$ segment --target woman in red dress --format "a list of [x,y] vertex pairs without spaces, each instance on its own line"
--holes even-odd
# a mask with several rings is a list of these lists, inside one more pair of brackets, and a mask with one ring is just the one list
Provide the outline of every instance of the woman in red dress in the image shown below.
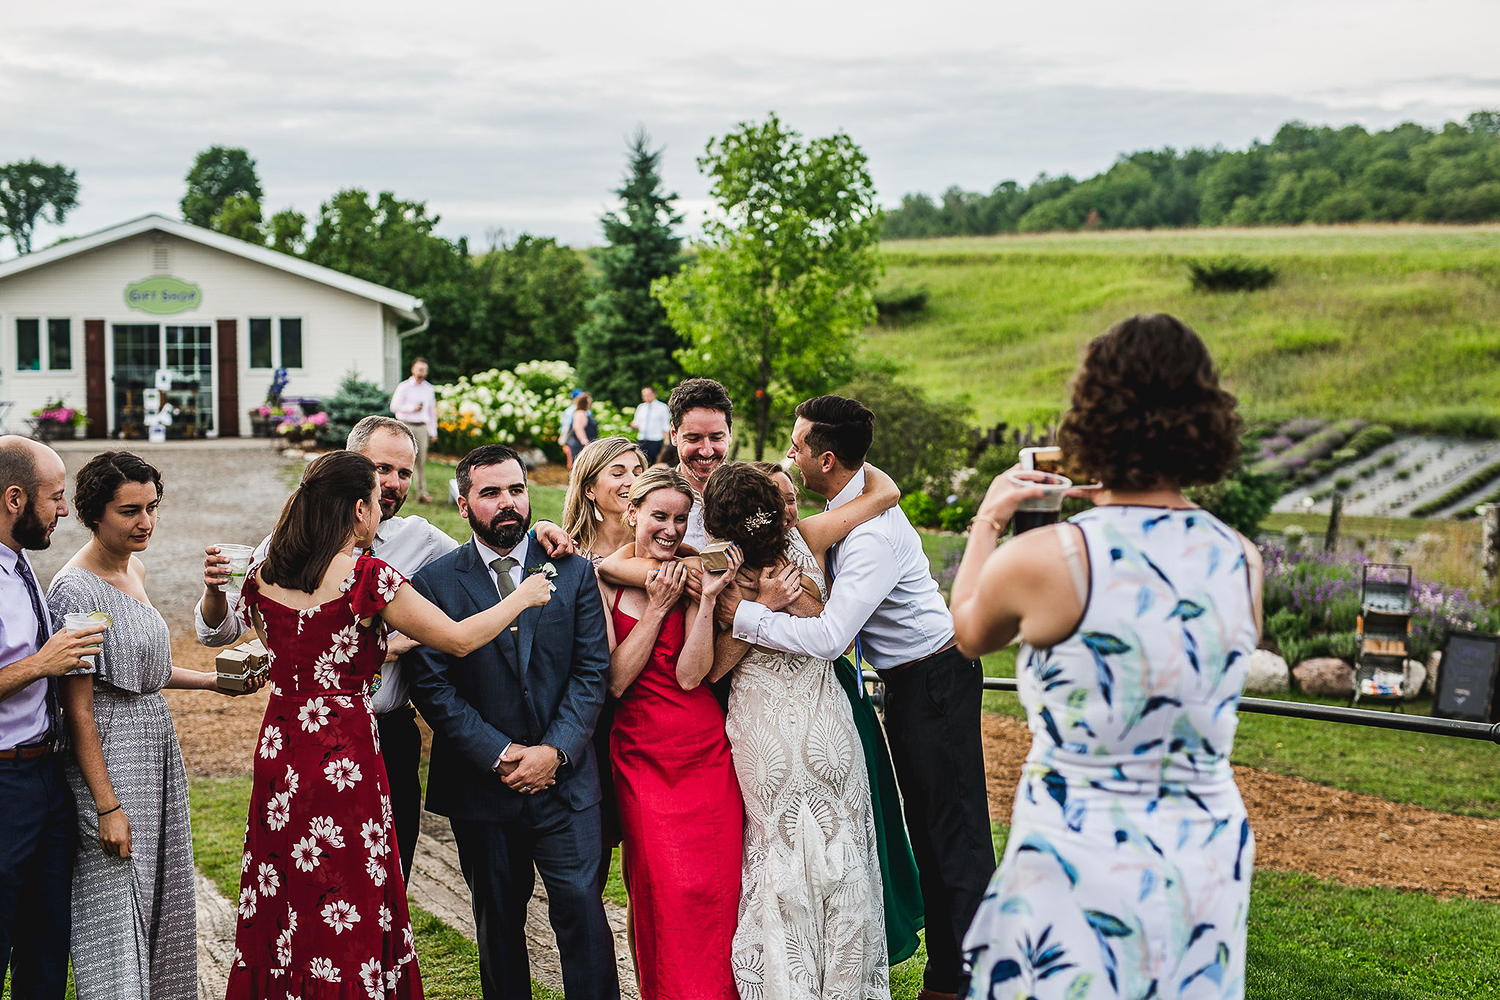
[[547,603],[551,584],[537,573],[494,607],[456,624],[408,585],[402,575],[373,556],[352,554],[372,538],[380,517],[379,490],[374,464],[359,454],[340,450],[313,461],[278,520],[267,557],[246,580],[240,612],[259,633],[270,654],[269,700],[259,740],[243,862],[235,959],[228,985],[229,1000],[352,1000],[356,998],[421,998],[422,990],[393,830],[387,778],[369,705],[370,683],[385,656],[385,623],[424,644],[461,656],[489,642],[525,608]]
[[608,692],[619,701],[611,737],[611,754],[623,840],[623,871],[631,902],[634,947],[642,1000],[736,1000],[729,953],[737,920],[743,845],[743,806],[725,731],[724,711],[707,686],[699,686],[712,667],[715,636],[713,610],[718,595],[738,567],[738,553],[731,552],[731,572],[704,575],[701,602],[682,599],[688,572],[675,557],[694,498],[688,481],[674,469],[648,469],[632,485],[627,517],[635,532],[635,555],[663,561],[644,590],[623,586],[613,595],[611,619],[614,642]]

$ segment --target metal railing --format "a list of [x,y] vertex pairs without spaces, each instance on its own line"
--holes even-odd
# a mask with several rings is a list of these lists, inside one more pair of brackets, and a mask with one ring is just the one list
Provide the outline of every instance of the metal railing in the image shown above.
[[[1241,698],[1237,707],[1241,711],[1318,721],[1342,723],[1428,734],[1489,741],[1500,744],[1500,723],[1494,724],[1418,716],[1326,705],[1257,698]],[[1018,681],[1014,678],[985,677],[983,683],[985,690],[1016,692]],[[881,683],[881,678],[873,671],[864,671],[863,676],[866,682]]]

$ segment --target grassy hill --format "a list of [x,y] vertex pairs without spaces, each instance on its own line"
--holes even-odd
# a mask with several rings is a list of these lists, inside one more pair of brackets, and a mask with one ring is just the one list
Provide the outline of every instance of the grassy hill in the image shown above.
[[[1252,416],[1368,417],[1411,428],[1453,433],[1500,431],[1500,226],[1357,226],[1082,233],[892,241],[882,246],[887,268],[882,289],[922,287],[930,293],[926,310],[911,320],[870,330],[868,348],[911,366],[910,378],[941,399],[967,395],[982,421],[1046,422],[1067,403],[1067,382],[1087,341],[1119,319],[1138,312],[1169,311],[1204,335],[1232,389]],[[1232,254],[1268,262],[1280,270],[1278,282],[1264,292],[1226,293],[1193,292],[1187,278],[1187,261]]]

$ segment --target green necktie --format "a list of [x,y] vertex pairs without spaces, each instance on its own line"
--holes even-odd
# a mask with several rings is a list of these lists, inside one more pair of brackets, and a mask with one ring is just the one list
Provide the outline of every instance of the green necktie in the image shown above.
[[507,597],[515,591],[516,587],[510,571],[516,564],[516,560],[508,556],[495,559],[490,563],[490,567],[495,571],[498,589],[502,599]]

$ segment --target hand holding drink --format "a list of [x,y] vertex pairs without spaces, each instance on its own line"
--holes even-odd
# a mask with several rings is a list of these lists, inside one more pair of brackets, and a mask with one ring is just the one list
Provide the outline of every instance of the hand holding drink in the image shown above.
[[205,560],[205,584],[216,587],[226,594],[239,595],[253,557],[254,550],[251,546],[225,543],[219,543],[208,548]]
[[93,669],[96,663],[95,653],[102,643],[102,632],[113,626],[113,619],[105,612],[96,611],[92,612],[70,612],[64,615],[63,627],[66,632],[73,633],[86,631],[92,633],[87,648],[91,650],[87,655],[78,652],[78,657],[84,666]]

